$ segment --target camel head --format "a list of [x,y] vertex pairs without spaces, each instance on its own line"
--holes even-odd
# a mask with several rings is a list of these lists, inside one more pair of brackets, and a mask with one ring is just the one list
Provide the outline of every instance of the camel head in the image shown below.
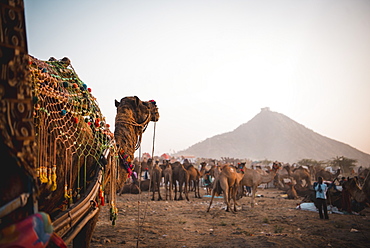
[[205,171],[206,170],[207,162],[202,162],[200,163],[201,167],[201,171]]
[[237,167],[239,168],[237,169],[244,169],[246,165],[246,162],[240,162],[242,163],[238,163]]
[[151,117],[152,112],[153,104],[149,104],[148,102],[143,102],[136,96],[132,96],[134,97],[126,97],[122,98],[119,102],[115,99],[115,105],[117,109],[117,116],[120,115],[125,114],[125,117],[130,119],[130,121],[133,121],[138,124],[142,124],[151,120],[152,116]]
[[158,109],[154,100],[145,102],[141,101],[137,96],[131,96],[129,97],[124,97],[119,101],[115,100],[115,104],[117,111],[115,122],[115,130],[114,134],[116,142],[123,154],[128,157],[129,162],[133,160],[135,151],[140,145],[142,135],[150,121],[158,121],[159,117]]
[[159,115],[158,108],[155,101],[153,100],[149,100],[151,101],[146,101],[142,103],[146,106],[147,106],[151,114],[151,119],[150,121],[156,122],[158,121],[160,116]]
[[273,162],[273,164],[272,168],[275,173],[278,171],[276,170],[280,170],[278,169],[282,166],[280,162]]

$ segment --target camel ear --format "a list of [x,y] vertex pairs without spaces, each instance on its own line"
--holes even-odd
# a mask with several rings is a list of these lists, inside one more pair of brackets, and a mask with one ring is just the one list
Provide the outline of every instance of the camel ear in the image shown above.
[[121,102],[118,102],[115,98],[115,107],[118,107],[120,103]]
[[139,106],[140,100],[137,96],[134,96],[135,100],[136,107],[137,106]]

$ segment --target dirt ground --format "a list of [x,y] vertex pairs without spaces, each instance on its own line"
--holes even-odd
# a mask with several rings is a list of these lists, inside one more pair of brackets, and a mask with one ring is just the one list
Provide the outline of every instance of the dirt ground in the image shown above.
[[[140,195],[126,194],[117,197],[117,204],[119,213],[116,225],[112,226],[109,216],[109,206],[102,207],[98,223],[93,236],[91,247],[213,247],[342,247],[370,247],[370,208],[365,208],[359,215],[329,214],[329,220],[320,220],[317,212],[295,209],[302,199],[290,200],[284,198],[284,193],[276,189],[259,189],[258,193],[260,197],[256,198],[258,204],[252,209],[250,203],[251,197],[244,197],[238,201],[238,211],[234,213],[225,211],[225,205],[222,198],[215,198],[209,213],[206,212],[211,197],[205,197],[205,191],[201,189],[202,199],[195,198],[193,191],[189,195],[190,201],[151,201],[151,193],[145,192]],[[164,189],[161,190],[163,198]]]

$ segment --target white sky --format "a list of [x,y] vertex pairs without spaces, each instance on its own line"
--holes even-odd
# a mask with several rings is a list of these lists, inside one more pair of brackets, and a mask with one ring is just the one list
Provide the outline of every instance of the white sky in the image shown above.
[[[263,1],[231,0],[167,0],[108,0],[104,1],[90,0],[25,0],[26,24],[29,54],[46,61],[52,56],[58,58],[69,57],[79,77],[92,89],[102,111],[114,131],[115,106],[114,99],[136,95],[142,100],[156,100],[161,117],[156,126],[154,155],[181,150],[215,135],[231,131],[254,117],[264,106],[283,114],[324,136],[346,143],[366,153],[370,153],[370,1],[348,0],[267,0]],[[142,152],[152,152],[154,123],[151,123],[143,137]]]

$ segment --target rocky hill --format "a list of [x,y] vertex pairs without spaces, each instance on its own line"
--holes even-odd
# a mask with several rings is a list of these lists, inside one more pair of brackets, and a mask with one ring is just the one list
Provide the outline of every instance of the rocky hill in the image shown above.
[[368,167],[370,163],[370,155],[360,151],[348,145],[321,135],[311,130],[282,114],[271,111],[267,108],[263,108],[260,113],[246,123],[241,125],[233,131],[214,136],[196,144],[183,151],[178,152],[176,155],[194,155],[199,157],[214,158],[218,159],[222,157],[245,158],[256,160],[267,159],[293,163],[303,159],[326,160],[331,159],[337,156],[345,156],[345,157],[358,160],[358,165],[362,165]]

